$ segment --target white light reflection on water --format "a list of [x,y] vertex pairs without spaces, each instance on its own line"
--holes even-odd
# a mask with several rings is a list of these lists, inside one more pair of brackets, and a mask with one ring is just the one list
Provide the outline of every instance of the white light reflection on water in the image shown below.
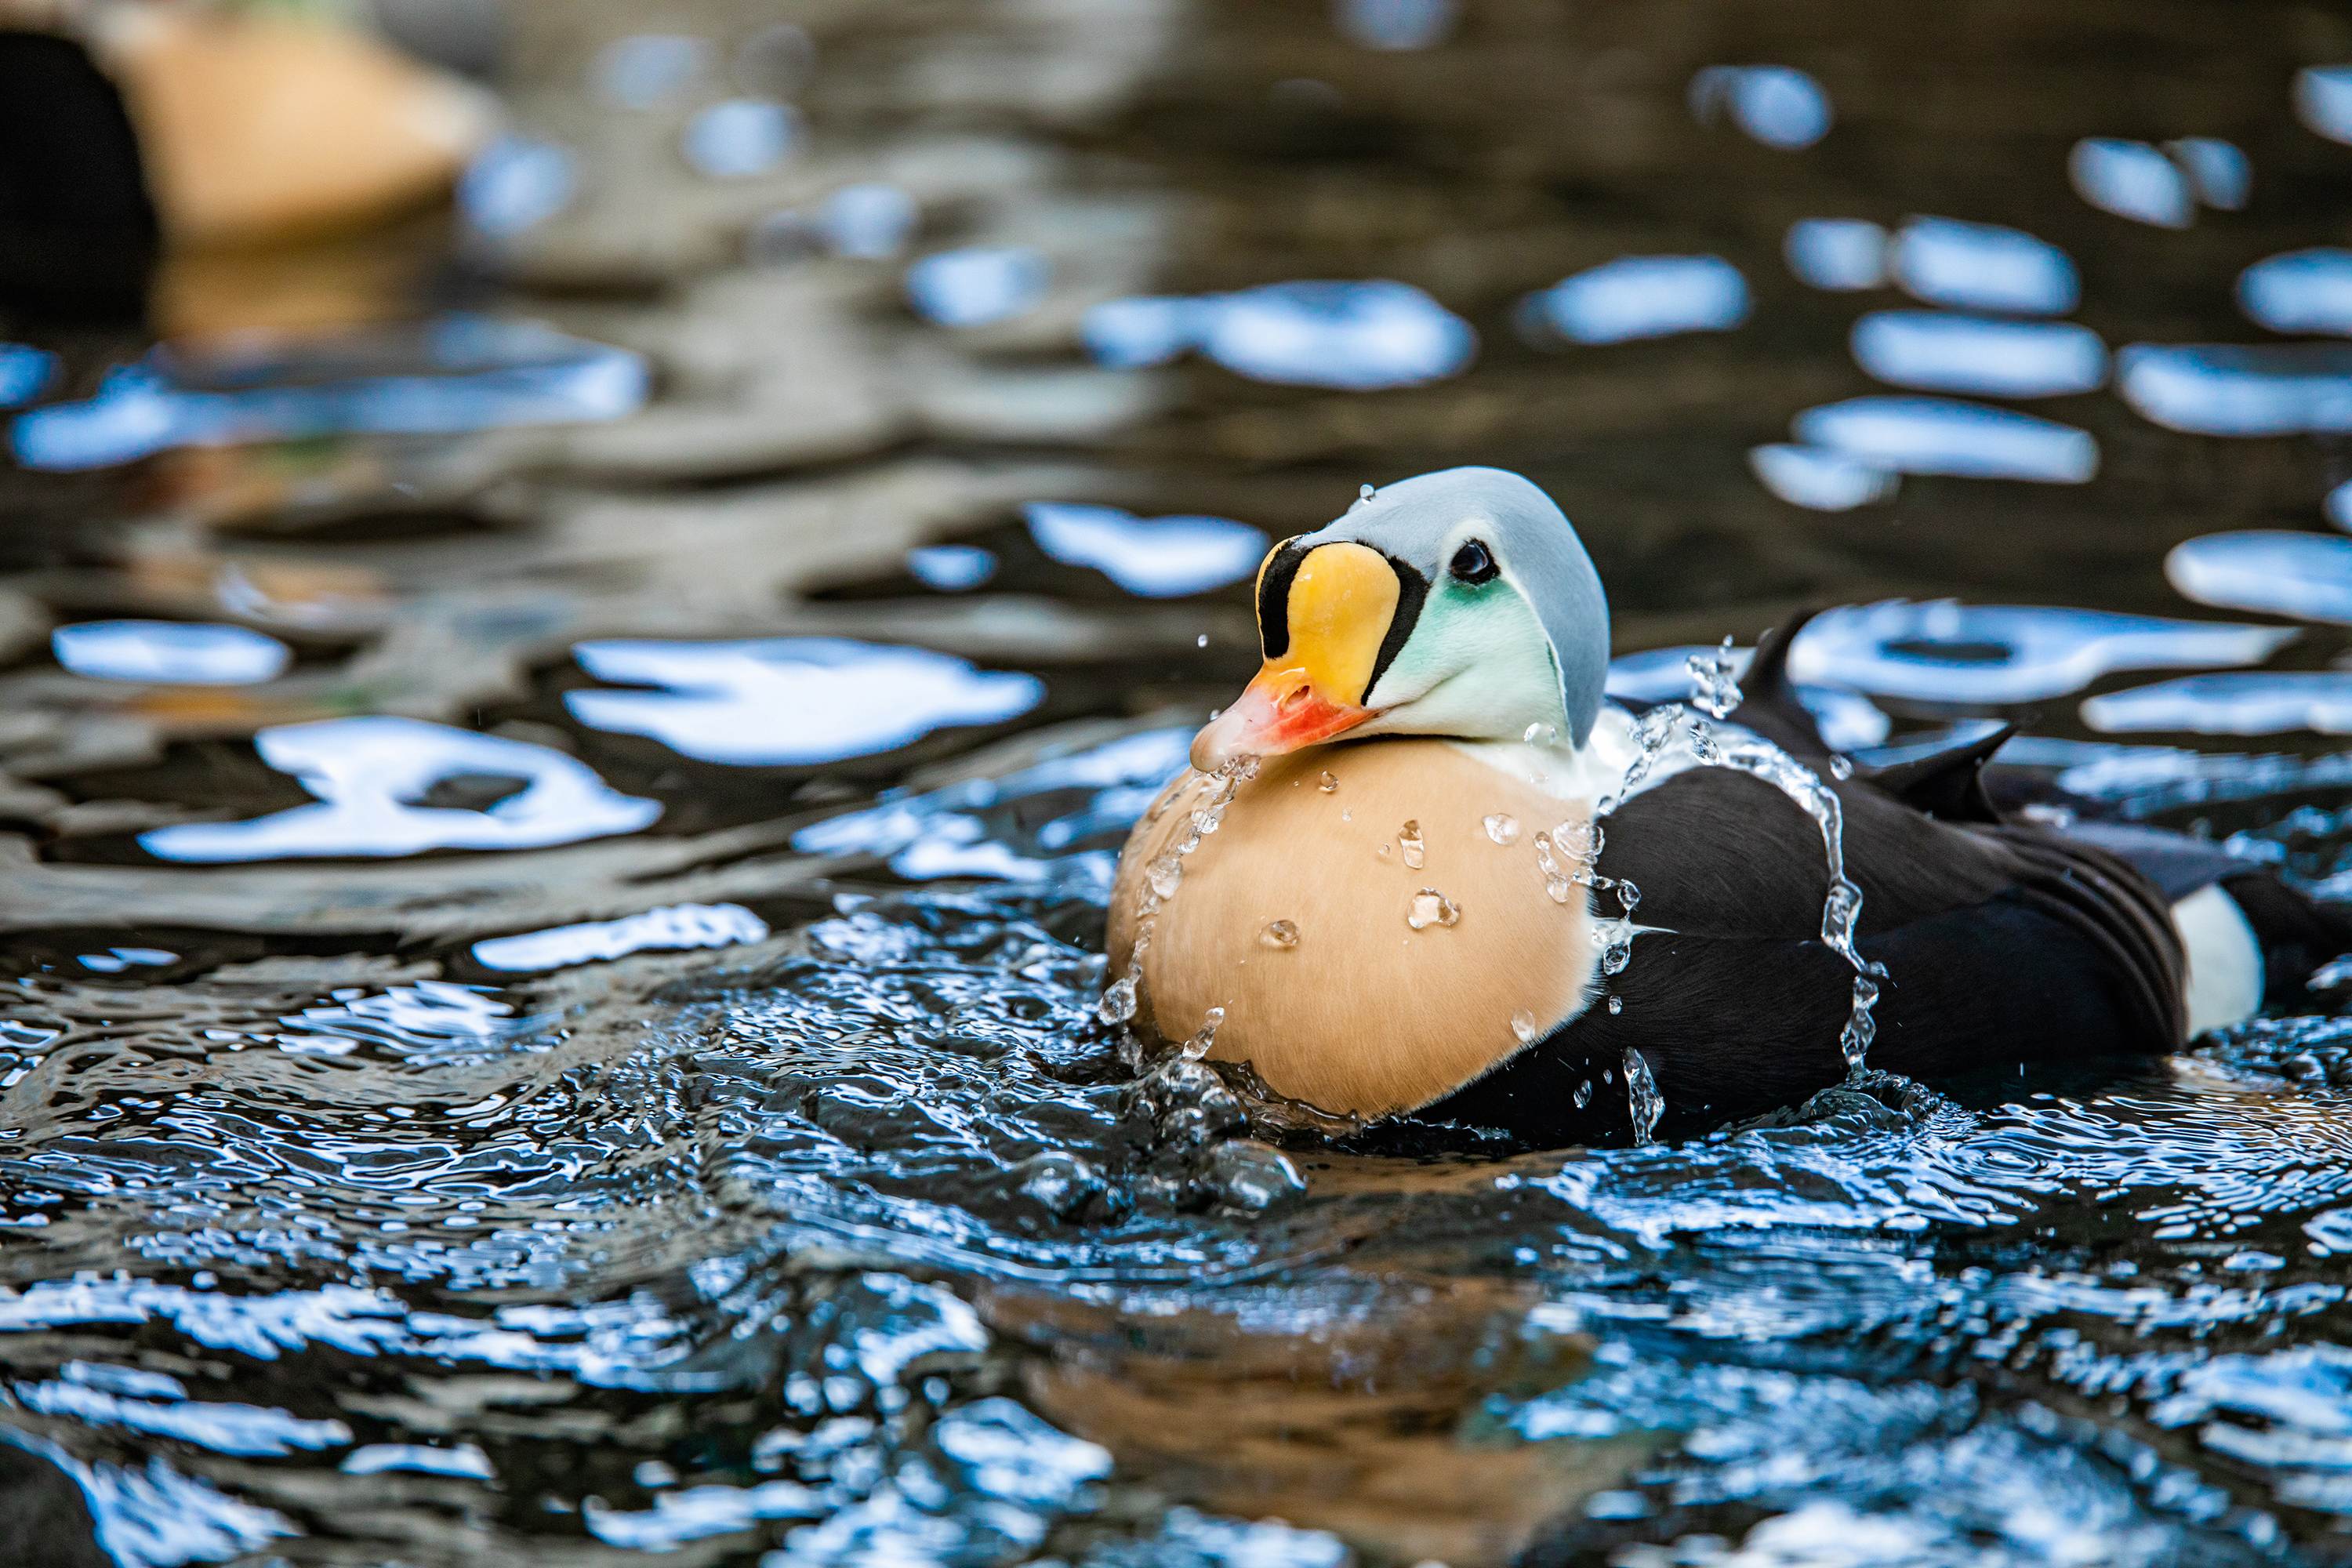
[[1733,264],[1717,256],[1640,256],[1621,258],[1576,274],[1529,298],[1528,305],[1553,331],[1575,343],[1603,344],[1688,332],[1729,331],[1747,321],[1751,306],[1747,280]]
[[2252,165],[2244,151],[2228,141],[2209,137],[2190,137],[2167,142],[2164,149],[2177,161],[2189,181],[2198,201],[2210,207],[2231,211],[2243,209],[2251,196]]
[[2197,675],[2095,696],[2082,703],[2082,717],[2092,728],[2107,733],[2168,731],[2247,736],[2306,731],[2335,735],[2352,733],[2352,671],[2242,671]]
[[344,1474],[363,1476],[390,1473],[407,1473],[488,1480],[495,1479],[494,1468],[482,1449],[468,1442],[446,1447],[415,1444],[371,1444],[357,1447],[344,1457],[338,1468]]
[[920,211],[913,198],[897,186],[876,183],[861,183],[839,188],[825,198],[819,209],[818,226],[829,247],[837,255],[854,258],[880,259],[898,255],[906,247],[919,222]]
[[2352,431],[2352,347],[2330,344],[2179,345],[2134,344],[2116,351],[2116,389],[2134,410],[2152,423],[2186,433],[2244,437]]
[[230,1497],[175,1470],[160,1456],[150,1457],[142,1468],[81,1462],[54,1447],[26,1443],[74,1475],[90,1509],[100,1544],[121,1568],[176,1568],[187,1563],[224,1561],[255,1551],[271,1540],[297,1535],[294,1522],[273,1510]]
[[46,390],[58,373],[60,362],[50,353],[25,345],[0,342],[0,409],[14,407],[31,401]]
[[569,149],[549,142],[505,135],[492,142],[476,157],[458,180],[457,204],[473,229],[492,239],[509,239],[548,222],[569,206],[578,188],[578,159]]
[[1792,223],[1784,238],[1783,254],[1792,274],[1807,285],[1828,290],[1847,291],[1874,289],[1885,284],[1888,236],[1879,224],[1859,219],[1810,218]]
[[475,960],[488,969],[517,973],[549,971],[582,963],[612,960],[637,952],[711,949],[764,941],[770,933],[765,921],[738,904],[676,904],[614,920],[582,923],[478,942],[471,948]]
[[1687,91],[1691,110],[1701,123],[1710,123],[1724,111],[1743,132],[1760,144],[1786,151],[1801,150],[1821,141],[1831,130],[1834,117],[1828,95],[1815,77],[1799,68],[1778,65],[1710,66],[1695,74]]
[[573,648],[578,663],[599,679],[662,687],[658,691],[582,689],[565,694],[566,708],[583,724],[612,732],[646,735],[697,760],[742,766],[803,766],[893,751],[942,728],[998,723],[1027,712],[1044,698],[1045,685],[1032,675],[981,670],[963,659],[925,649],[815,637],[715,642],[614,640],[584,642]]
[[1060,563],[1098,570],[1127,592],[1144,597],[1181,597],[1204,592],[1251,577],[1272,542],[1265,532],[1235,521],[1208,516],[1173,516],[1145,520],[1114,506],[1039,502],[1023,509],[1032,537],[1043,552]]
[[909,574],[926,586],[943,592],[965,592],[983,584],[994,575],[999,564],[993,552],[978,545],[943,544],[918,547],[908,552],[907,565]]
[[715,103],[698,111],[686,126],[680,140],[681,155],[697,172],[714,179],[746,179],[767,173],[790,157],[801,132],[798,113],[788,105],[766,100],[737,99]]
[[1897,232],[1890,247],[1890,268],[1897,282],[1912,295],[1934,304],[2006,313],[2042,315],[2068,313],[2080,301],[2080,281],[2074,264],[2060,248],[2023,231],[2000,226],[1929,216],[1912,218]]
[[1198,328],[1201,353],[1239,375],[1269,383],[1364,390],[1418,384],[1452,375],[1466,366],[1475,351],[1475,335],[1465,322],[1421,289],[1391,280],[1278,283],[1216,298]]
[[239,1296],[117,1275],[33,1283],[20,1289],[0,1288],[0,1334],[78,1326],[163,1325],[198,1345],[268,1363],[318,1347],[362,1357],[405,1357],[480,1364],[505,1371],[561,1373],[594,1386],[663,1393],[725,1386],[725,1376],[684,1364],[687,1330],[660,1303],[644,1296],[580,1307],[522,1305],[496,1308],[482,1316],[413,1311],[395,1293],[380,1288],[342,1285]]
[[2171,158],[2148,142],[2111,138],[2087,138],[2077,142],[2068,156],[2068,174],[2076,191],[2090,205],[2115,215],[2156,226],[2185,229],[2193,220],[2194,205],[2188,178]]
[[1476,351],[1476,335],[1468,324],[1425,292],[1404,283],[1379,279],[1365,281],[1302,281],[1273,284],[1229,294],[1192,297],[1135,297],[1103,302],[1087,311],[1081,334],[1097,362],[1120,369],[1165,363],[1192,349],[1238,374],[1268,383],[1363,390],[1419,384],[1453,375],[1467,366]]
[[2014,479],[2047,483],[2085,483],[2096,474],[2099,448],[2086,430],[2010,410],[1943,398],[1871,396],[1808,409],[1792,419],[1792,432],[1800,442],[1836,451],[1851,458],[1902,473]]
[[1043,301],[1053,276],[1049,261],[1037,250],[1016,247],[980,247],[938,252],[919,259],[908,268],[903,283],[911,306],[926,319],[950,328],[969,329],[997,323],[1027,314]]
[[2107,367],[2106,346],[2092,330],[2071,322],[2023,321],[1937,311],[1893,310],[1867,313],[1853,327],[1850,344],[1858,365],[1876,379],[1902,386],[2010,397],[2048,396],[2089,392],[2105,384]]
[[[1094,792],[1092,804],[1045,822],[1031,837],[1049,855],[1069,850],[1088,838],[1118,837],[1145,810],[1164,783],[1186,765],[1192,732],[1182,727],[1148,731],[1043,762],[1001,778],[968,780],[922,795],[889,795],[875,806],[827,819],[796,833],[792,846],[800,852],[833,856],[868,855],[887,859],[897,874],[912,879],[973,876],[1024,882],[1045,880],[1057,868],[1050,858],[1024,854],[991,834],[987,814],[1062,790]],[[1094,851],[1078,877],[1081,883],[1108,889],[1112,867],[1110,855]]]
[[683,35],[639,35],[615,39],[599,50],[589,68],[591,89],[611,102],[628,109],[650,109],[677,96],[709,70],[714,52],[709,39]]
[[2322,247],[2284,253],[2252,264],[2241,273],[2236,285],[2237,299],[2250,319],[2271,330],[2284,333],[2352,334],[2352,250]]
[[2352,144],[2352,66],[2308,67],[2298,72],[2293,90],[2296,115],[2308,129],[2330,140]]
[[526,1037],[543,1024],[541,1017],[523,1015],[490,989],[425,978],[412,985],[394,985],[373,994],[352,987],[335,991],[332,1000],[278,1019],[288,1032],[268,1037],[280,1051],[296,1056],[333,1057],[349,1055],[367,1042],[425,1065],[479,1057],[483,1049]]
[[[1645,650],[1615,658],[1608,667],[1606,695],[1621,701],[1661,702],[1687,700],[1693,689],[1688,660],[1694,656],[1720,651],[1699,644]],[[1850,752],[1878,745],[1889,737],[1892,721],[1859,691],[1802,682],[1796,687],[1797,697],[1815,721],[1823,743],[1832,751]],[[1733,649],[1735,674],[1743,674],[1753,657],[1753,648]]]
[[[436,849],[501,849],[539,847],[636,831],[660,817],[660,803],[618,794],[581,761],[551,748],[402,717],[373,716],[325,720],[261,730],[255,747],[268,766],[295,777],[320,802],[243,822],[175,824],[142,834],[138,843],[150,854],[165,860],[206,863],[298,858],[405,856]],[[443,780],[469,775],[517,779],[520,790],[481,811],[415,805]]]
[[1895,600],[1825,611],[1808,624],[1792,651],[1790,668],[1800,678],[1902,699],[1961,703],[2017,703],[2066,695],[2116,671],[2257,664],[2296,636],[2294,629],[2182,620],[2061,607],[1964,605],[1949,600],[1918,602]]
[[500,426],[609,420],[635,410],[649,392],[649,366],[635,353],[572,337],[529,321],[453,315],[420,326],[311,340],[289,347],[179,354],[165,350],[109,373],[92,399],[38,407],[17,419],[10,437],[16,456],[29,468],[68,470],[121,465],[173,447],[290,440],[343,434],[457,434]]
[[105,953],[85,953],[77,955],[77,962],[90,972],[101,973],[121,973],[135,967],[162,967],[176,962],[178,955],[167,950],[134,946],[110,948]]
[[63,668],[84,677],[115,681],[196,685],[244,685],[273,679],[290,664],[291,650],[278,639],[238,625],[125,620],[73,623],[55,628],[51,636],[52,653]]
[[274,1457],[348,1445],[352,1431],[341,1421],[302,1419],[284,1410],[222,1401],[188,1399],[184,1389],[159,1397],[137,1397],[68,1378],[48,1383],[16,1382],[9,1386],[14,1402],[28,1410],[186,1443],[217,1453],[239,1457]]
[[1458,0],[1334,0],[1333,17],[1342,34],[1362,47],[1385,51],[1408,51],[1430,47],[1445,40],[1458,19]]
[[2165,563],[2166,577],[2183,596],[2206,605],[2341,625],[2352,625],[2352,539],[2322,533],[2257,530],[2203,536],[2182,542],[2168,552]]
[[1823,447],[1785,443],[1751,447],[1748,463],[1760,483],[1780,500],[1814,510],[1845,510],[1890,498],[1899,487],[1900,476],[1889,468]]
[[824,1494],[792,1480],[775,1480],[742,1487],[713,1484],[672,1489],[656,1494],[650,1510],[628,1510],[612,1508],[592,1498],[582,1511],[590,1533],[605,1545],[633,1552],[669,1552],[695,1540],[740,1531],[764,1520],[822,1517],[829,1509]]

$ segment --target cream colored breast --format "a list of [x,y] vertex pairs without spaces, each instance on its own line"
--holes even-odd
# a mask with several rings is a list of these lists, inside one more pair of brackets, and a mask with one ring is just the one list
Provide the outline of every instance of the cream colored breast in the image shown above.
[[[1534,838],[1566,818],[1586,819],[1586,803],[1564,801],[1441,740],[1395,739],[1323,748],[1268,761],[1182,864],[1181,882],[1157,911],[1144,954],[1139,1026],[1171,1041],[1192,1035],[1213,1006],[1225,1008],[1212,1056],[1250,1062],[1276,1091],[1330,1110],[1373,1115],[1415,1109],[1475,1079],[1522,1047],[1514,1018],[1545,1031],[1580,1011],[1598,963],[1585,889],[1573,888],[1565,905],[1550,897]],[[1112,974],[1127,972],[1148,865],[1183,838],[1193,809],[1215,788],[1205,775],[1186,773],[1135,830],[1122,856],[1108,925]],[[1407,822],[1418,824],[1421,865],[1412,866],[1401,839]],[[1507,816],[1518,831],[1498,844],[1484,819]],[[1266,934],[1278,921],[1297,931],[1293,946]],[[1338,783],[1327,793],[1318,784],[1326,770]]]

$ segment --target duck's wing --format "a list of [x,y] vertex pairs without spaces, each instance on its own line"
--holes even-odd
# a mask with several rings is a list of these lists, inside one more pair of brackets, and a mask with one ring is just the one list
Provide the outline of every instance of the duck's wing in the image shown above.
[[[1948,821],[1993,823],[2004,820],[1983,784],[1983,770],[1998,749],[2015,732],[2013,725],[1988,726],[1937,749],[1888,765],[1857,770],[1859,778],[1918,810]],[[1808,763],[1825,763],[1830,753],[1812,715],[1798,696],[1789,669],[1796,637],[1819,611],[1808,608],[1794,615],[1763,639],[1742,679],[1742,701],[1731,718]]]
[[[1854,970],[1820,934],[1830,875],[1822,832],[1769,784],[1731,770],[1699,767],[1633,798],[1609,818],[1601,871],[1639,885],[1638,935],[1626,970],[1604,984],[1620,1010],[1596,1004],[1491,1073],[1423,1112],[1431,1119],[1502,1126],[1536,1142],[1580,1142],[1624,1131],[1622,1089],[1603,1093],[1602,1071],[1621,1080],[1625,1050],[1639,1047],[1667,1101],[1670,1129],[1690,1130],[1795,1101],[1846,1074],[1840,1041],[1851,1012]],[[2111,853],[2038,829],[1940,822],[1859,779],[1838,784],[1845,873],[1864,892],[1857,946],[1864,961],[1885,965],[1870,1065],[1928,1078],[1998,1062],[2172,1048],[2184,1032],[2182,955],[2161,892]]]
[[1817,721],[1799,699],[1788,666],[1797,637],[1820,610],[1809,607],[1791,615],[1780,626],[1764,636],[1739,679],[1740,701],[1730,716],[1733,721],[1773,742],[1794,755],[1810,762],[1825,761],[1831,752],[1821,738]]

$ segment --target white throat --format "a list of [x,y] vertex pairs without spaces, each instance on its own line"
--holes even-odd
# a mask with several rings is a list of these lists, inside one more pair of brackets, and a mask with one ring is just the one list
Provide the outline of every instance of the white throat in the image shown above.
[[[1616,703],[1603,702],[1585,746],[1576,747],[1563,739],[1554,742],[1454,740],[1448,742],[1487,764],[1559,798],[1593,803],[1620,794],[1641,752],[1633,737],[1633,715]],[[1685,745],[1669,745],[1624,798],[1640,795],[1697,764]],[[1711,721],[1717,730],[1745,733],[1736,725]]]

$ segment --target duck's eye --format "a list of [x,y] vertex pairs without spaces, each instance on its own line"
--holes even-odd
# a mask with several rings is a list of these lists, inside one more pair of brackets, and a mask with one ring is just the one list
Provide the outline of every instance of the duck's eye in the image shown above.
[[1478,584],[1491,580],[1496,575],[1497,568],[1489,550],[1482,542],[1473,539],[1461,545],[1452,559],[1449,569],[1454,578],[1466,584]]

